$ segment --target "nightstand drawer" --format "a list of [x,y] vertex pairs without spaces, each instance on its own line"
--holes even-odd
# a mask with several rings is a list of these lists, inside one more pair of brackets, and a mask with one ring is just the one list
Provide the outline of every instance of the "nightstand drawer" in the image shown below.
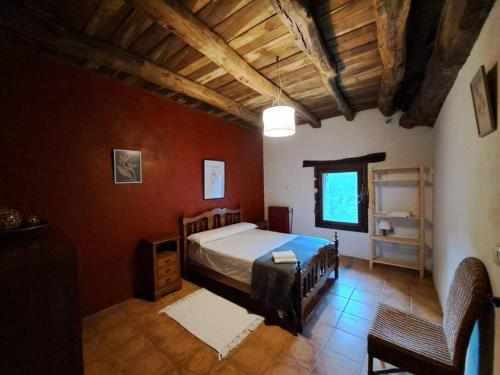
[[178,266],[175,262],[167,266],[165,266],[157,269],[157,275],[158,279],[169,277],[178,277]]
[[158,289],[162,289],[166,286],[178,281],[178,276],[176,273],[175,275],[171,275],[166,277],[158,278]]
[[177,266],[177,254],[173,252],[167,256],[163,256],[157,259],[157,268],[159,269],[167,267]]

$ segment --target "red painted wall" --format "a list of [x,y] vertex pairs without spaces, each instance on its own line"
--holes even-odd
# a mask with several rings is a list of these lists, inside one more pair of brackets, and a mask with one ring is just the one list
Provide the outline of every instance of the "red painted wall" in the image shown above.
[[[124,85],[52,59],[33,50],[3,41],[0,45],[2,73],[0,77],[0,204],[16,208],[25,213],[34,213],[62,227],[75,241],[80,252],[82,276],[82,308],[84,316],[132,297],[132,259],[140,237],[166,232],[178,231],[177,221],[180,210],[193,214],[214,207],[241,207],[246,221],[263,219],[263,174],[262,137],[259,132],[245,129],[155,95]],[[111,153],[113,148],[142,150],[143,184],[114,185]],[[207,201],[202,200],[202,162],[204,158],[226,160],[226,199]]]

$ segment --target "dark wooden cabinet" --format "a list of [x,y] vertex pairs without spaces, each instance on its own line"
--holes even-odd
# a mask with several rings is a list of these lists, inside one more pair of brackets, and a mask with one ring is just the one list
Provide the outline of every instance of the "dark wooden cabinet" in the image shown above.
[[83,374],[83,368],[81,334],[81,320],[79,308],[79,286],[77,253],[74,244],[59,230],[50,227],[14,237],[0,238],[0,294],[1,298],[0,319],[0,374]]
[[140,264],[139,269],[139,297],[154,301],[175,290],[180,289],[182,285],[180,267],[180,236],[175,234],[167,234],[143,239],[139,248],[139,260]]

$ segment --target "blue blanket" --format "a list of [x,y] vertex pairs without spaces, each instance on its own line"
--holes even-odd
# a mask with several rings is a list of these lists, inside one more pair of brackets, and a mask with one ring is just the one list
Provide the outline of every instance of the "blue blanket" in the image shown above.
[[264,302],[266,308],[283,311],[295,318],[295,313],[293,305],[292,293],[300,293],[292,290],[294,283],[297,264],[276,264],[272,259],[272,251],[279,251],[292,250],[296,255],[302,269],[305,269],[313,256],[322,248],[328,246],[333,246],[331,242],[322,238],[306,236],[297,236],[297,237],[281,246],[258,258],[253,262],[251,286],[251,297]]

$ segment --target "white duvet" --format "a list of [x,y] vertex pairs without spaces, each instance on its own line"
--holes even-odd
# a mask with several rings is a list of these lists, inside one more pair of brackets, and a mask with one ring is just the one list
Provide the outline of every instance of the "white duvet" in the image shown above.
[[[219,239],[207,241],[201,241],[202,245],[191,241],[188,251],[188,256],[190,260],[227,276],[247,284],[251,284],[252,267],[254,260],[291,240],[298,236],[294,235],[249,228],[248,226],[241,226],[241,231],[228,230],[228,235],[222,238],[218,235],[213,237]],[[211,232],[207,231],[203,233]]]

